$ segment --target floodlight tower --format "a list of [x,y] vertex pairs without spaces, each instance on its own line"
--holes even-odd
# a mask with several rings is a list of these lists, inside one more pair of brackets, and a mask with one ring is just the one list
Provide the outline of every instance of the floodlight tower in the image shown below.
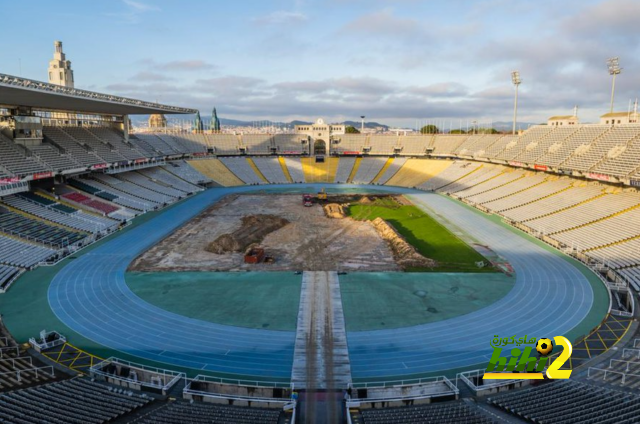
[[609,73],[612,77],[612,84],[611,99],[610,112],[613,113],[614,96],[616,75],[620,74],[622,69],[619,65],[619,57],[608,58],[607,62]]
[[360,116],[361,118],[361,133],[364,133],[364,122],[365,116],[364,115]]
[[512,131],[515,136],[516,133],[516,126],[517,112],[518,92],[518,88],[522,81],[521,80],[519,71],[516,70],[511,73],[512,81],[515,87],[514,111],[513,122],[513,131]]

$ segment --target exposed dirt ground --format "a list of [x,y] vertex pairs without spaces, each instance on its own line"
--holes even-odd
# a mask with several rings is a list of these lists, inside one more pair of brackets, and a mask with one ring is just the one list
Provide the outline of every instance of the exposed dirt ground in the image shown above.
[[[316,204],[311,207],[303,207],[301,195],[250,194],[229,196],[212,206],[135,260],[129,269],[133,271],[238,271],[246,270],[277,271],[295,270],[324,271],[332,270],[347,271],[399,271],[400,267],[396,263],[392,251],[370,222],[362,222],[349,219],[331,219],[326,216],[321,205]],[[274,263],[252,265],[243,263],[243,252],[213,253],[206,251],[207,246],[222,235],[236,233],[241,229],[243,218],[259,214],[273,215],[286,219],[289,223],[280,228],[265,235],[260,245],[268,256],[275,258]],[[329,202],[342,203],[342,199],[333,199],[330,195]]]

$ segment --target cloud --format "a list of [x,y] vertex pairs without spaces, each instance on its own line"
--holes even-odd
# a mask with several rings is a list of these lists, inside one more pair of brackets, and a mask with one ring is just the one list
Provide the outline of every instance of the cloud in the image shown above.
[[163,81],[175,80],[176,79],[168,76],[152,72],[143,71],[136,74],[129,79],[132,81],[141,81],[143,82],[152,81],[156,82]]
[[115,18],[118,23],[135,24],[139,23],[141,19],[141,15],[151,12],[157,12],[162,10],[156,6],[133,0],[121,0],[125,7],[123,11],[108,13],[105,15],[107,16]]
[[254,18],[252,21],[257,24],[264,25],[283,25],[301,23],[308,21],[308,16],[303,13],[299,12],[280,11],[276,11],[269,14],[259,17]]
[[215,68],[215,65],[205,62],[201,60],[184,60],[180,61],[173,61],[165,63],[160,65],[160,68],[169,71],[191,71],[210,70]]

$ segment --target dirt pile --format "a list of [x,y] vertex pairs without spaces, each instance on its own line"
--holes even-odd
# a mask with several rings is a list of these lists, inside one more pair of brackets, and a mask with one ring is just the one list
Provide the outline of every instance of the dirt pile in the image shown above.
[[346,215],[344,211],[343,205],[335,203],[331,203],[323,206],[323,209],[325,214],[328,218],[339,219],[345,218]]
[[427,267],[431,268],[437,266],[437,261],[423,256],[412,246],[388,223],[383,219],[379,217],[372,221],[372,224],[378,233],[389,245],[396,261],[402,268],[415,267]]
[[289,224],[289,220],[273,215],[268,215],[261,214],[257,215],[252,215],[241,217],[242,224],[240,228],[233,232],[221,235],[207,246],[205,250],[212,253],[220,254],[228,252],[244,252],[250,245],[260,243],[269,234]]

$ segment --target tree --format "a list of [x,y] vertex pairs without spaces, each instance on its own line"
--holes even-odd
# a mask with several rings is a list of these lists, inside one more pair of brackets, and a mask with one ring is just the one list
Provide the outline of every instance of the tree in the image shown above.
[[353,126],[347,126],[345,129],[345,133],[350,134],[359,134],[360,132],[358,129]]
[[466,134],[466,132],[464,130],[460,129],[454,129],[449,132],[449,134]]
[[426,125],[421,128],[420,131],[421,134],[435,134],[439,132],[439,129],[434,125]]

